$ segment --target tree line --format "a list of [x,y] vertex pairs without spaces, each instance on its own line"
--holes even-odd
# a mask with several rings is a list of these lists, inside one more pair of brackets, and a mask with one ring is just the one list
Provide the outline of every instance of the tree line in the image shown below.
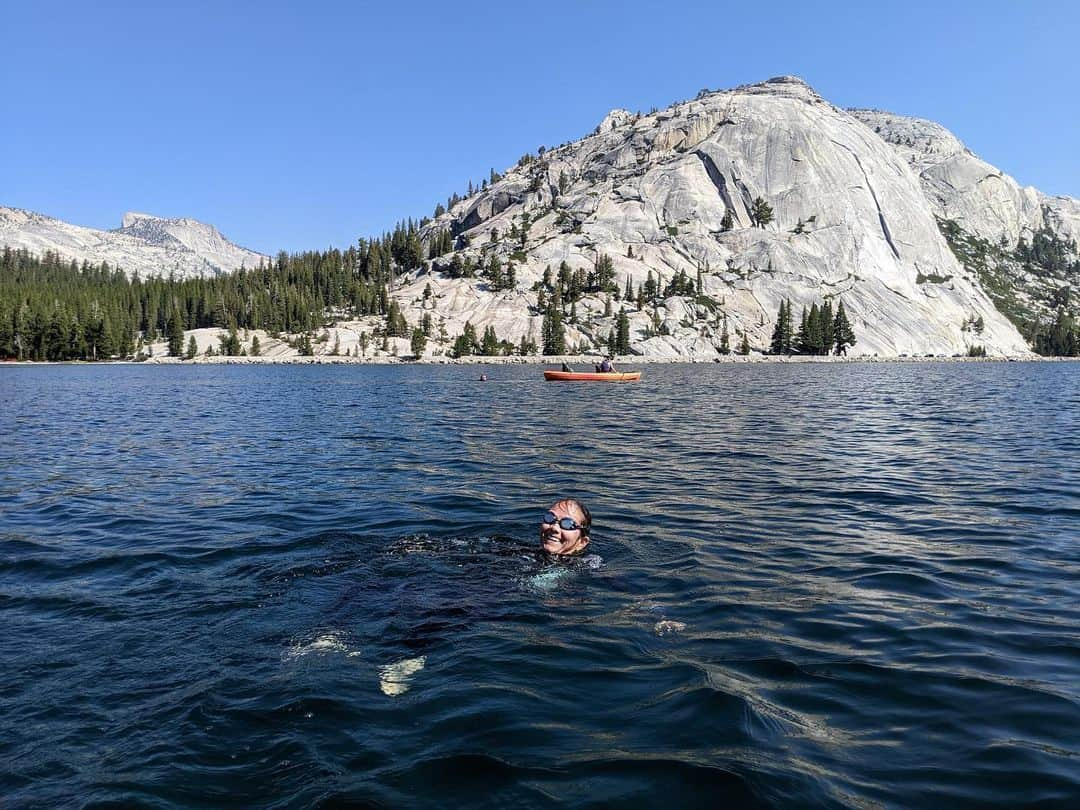
[[819,305],[815,301],[809,310],[803,307],[797,332],[792,317],[791,302],[785,299],[779,306],[776,323],[770,342],[770,353],[778,354],[831,355],[834,351],[838,355],[846,355],[847,348],[856,344],[856,338],[844,308],[843,301],[839,301],[835,313],[829,300]]
[[[1032,234],[1030,243],[1022,236],[1012,250],[1005,235],[996,244],[965,231],[955,220],[938,218],[938,225],[955,257],[968,269],[977,273],[984,288],[1000,312],[1012,322],[1038,354],[1057,356],[1076,356],[1080,350],[1080,335],[1075,320],[1076,307],[1071,303],[1073,287],[1080,281],[1080,260],[1075,240],[1061,238],[1047,225]],[[1036,287],[1026,289],[1024,279],[1035,279]]]
[[67,261],[50,252],[39,258],[24,250],[4,249],[0,256],[0,358],[24,360],[100,360],[134,355],[139,338],[148,341],[197,328],[262,329],[273,334],[306,332],[323,325],[324,313],[336,311],[357,315],[386,315],[392,306],[389,288],[397,262],[394,254],[409,252],[407,228],[398,233],[377,240],[361,240],[351,249],[278,255],[272,262],[222,276],[188,279],[131,277],[105,262],[97,265]]

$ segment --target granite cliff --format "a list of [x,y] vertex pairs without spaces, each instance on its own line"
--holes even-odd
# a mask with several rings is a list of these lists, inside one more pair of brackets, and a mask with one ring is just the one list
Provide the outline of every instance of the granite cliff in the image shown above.
[[[636,289],[651,277],[662,290],[678,275],[701,280],[700,293],[669,296],[640,310],[626,301],[614,300],[612,315],[605,315],[608,294],[590,294],[578,301],[566,335],[571,346],[603,347],[620,307],[629,311],[633,353],[673,357],[710,356],[718,350],[723,315],[728,317],[732,347],[744,332],[754,348],[766,348],[781,300],[790,300],[795,314],[816,302],[843,300],[857,336],[856,354],[956,354],[978,344],[992,354],[1026,355],[1029,345],[986,293],[977,271],[959,262],[938,224],[941,219],[960,220],[973,233],[1012,243],[1047,224],[1067,238],[1080,229],[1080,203],[1070,198],[1046,198],[978,160],[944,129],[923,121],[834,107],[798,78],[783,77],[727,91],[703,91],[697,98],[645,115],[614,109],[586,138],[525,157],[502,177],[425,224],[422,234],[427,245],[448,231],[447,251],[403,278],[395,293],[411,323],[433,310],[452,336],[469,320],[479,331],[492,324],[499,336],[516,342],[524,335],[538,341],[541,318],[537,297],[546,268],[594,269],[602,256],[611,258],[617,290]],[[496,291],[480,279],[454,277],[454,257],[483,268],[493,256],[516,271],[514,289]],[[759,222],[752,210],[759,197],[773,209],[770,223]],[[911,139],[930,148],[908,148],[901,127],[917,127]],[[429,282],[436,296],[425,300],[421,292]]]

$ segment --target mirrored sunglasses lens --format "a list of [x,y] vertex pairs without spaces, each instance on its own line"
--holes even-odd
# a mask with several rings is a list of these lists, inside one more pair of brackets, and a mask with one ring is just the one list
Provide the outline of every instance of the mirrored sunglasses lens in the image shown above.
[[556,523],[559,520],[556,515],[551,511],[547,511],[541,519],[541,522],[548,525]]
[[568,517],[564,517],[559,520],[559,526],[564,530],[569,531],[574,530],[578,528],[578,524],[572,519]]

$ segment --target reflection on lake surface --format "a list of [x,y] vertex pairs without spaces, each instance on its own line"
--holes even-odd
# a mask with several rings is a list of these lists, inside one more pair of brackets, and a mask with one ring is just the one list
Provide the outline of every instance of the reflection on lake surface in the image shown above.
[[[491,367],[483,384],[472,367],[25,367],[0,369],[0,669],[1,794],[15,806],[89,803],[307,805],[324,801],[394,805],[545,806],[560,804],[962,805],[1075,804],[1080,798],[1080,364],[650,365],[637,385],[544,384],[538,367]],[[553,562],[535,549],[538,515],[561,494],[576,494],[592,508],[596,525],[589,558]]]

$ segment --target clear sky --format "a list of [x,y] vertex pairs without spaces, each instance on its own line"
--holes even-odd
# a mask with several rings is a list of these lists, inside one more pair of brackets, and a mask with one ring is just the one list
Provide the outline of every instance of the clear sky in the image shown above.
[[563,2],[273,2],[10,2],[0,14],[0,95],[5,109],[0,132],[0,205],[25,208],[83,225],[113,229],[127,210],[210,221],[236,243],[268,253],[342,246],[389,228],[399,219],[427,215],[451,193],[513,164],[523,153],[584,136],[615,106],[644,111],[692,97],[702,88],[721,89],[785,74],[797,74],[838,107],[873,107],[939,121],[988,162],[1047,193],[1080,196],[1080,4],[1061,0],[849,2]]

